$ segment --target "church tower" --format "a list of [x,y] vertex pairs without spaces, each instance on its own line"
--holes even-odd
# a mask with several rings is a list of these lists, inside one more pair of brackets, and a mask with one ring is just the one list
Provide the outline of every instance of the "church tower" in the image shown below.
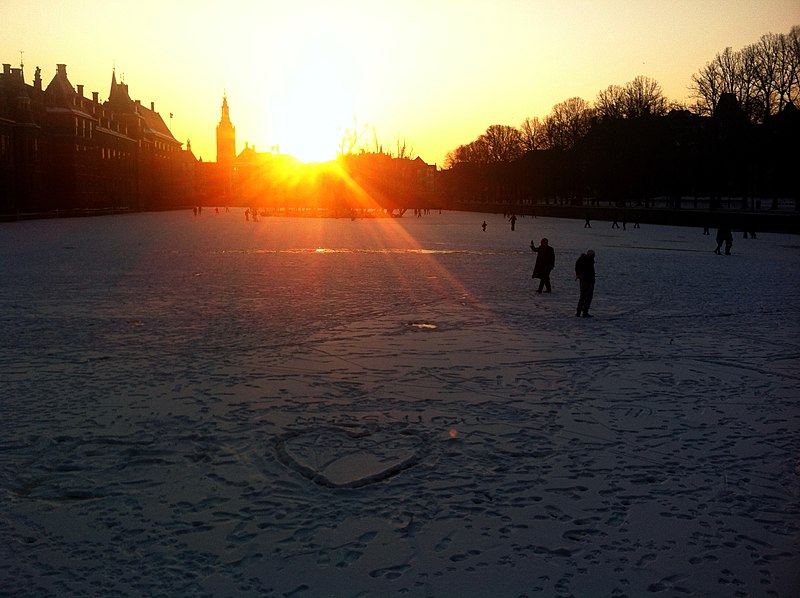
[[235,148],[235,128],[231,123],[226,95],[223,95],[223,101],[221,109],[221,119],[216,130],[217,152],[217,163],[231,168],[236,157]]

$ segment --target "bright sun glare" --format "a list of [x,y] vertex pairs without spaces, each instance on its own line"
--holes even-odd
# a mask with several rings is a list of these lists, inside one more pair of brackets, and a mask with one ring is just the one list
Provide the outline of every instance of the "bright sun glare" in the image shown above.
[[319,46],[288,56],[282,66],[281,89],[268,90],[267,97],[272,98],[271,115],[273,145],[277,145],[282,153],[289,154],[306,163],[327,161],[335,158],[346,129],[352,128],[355,112],[356,78],[348,65],[353,63],[345,56],[336,53],[336,47]]

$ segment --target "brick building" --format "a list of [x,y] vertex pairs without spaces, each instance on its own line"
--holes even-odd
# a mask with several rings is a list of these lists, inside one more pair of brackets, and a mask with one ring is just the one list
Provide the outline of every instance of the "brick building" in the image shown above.
[[40,68],[36,69],[32,85],[24,81],[23,70],[4,63],[0,81],[0,213],[13,214],[59,211],[93,211],[162,209],[190,205],[195,202],[197,161],[191,151],[175,139],[152,102],[148,108],[130,98],[127,84],[117,81],[113,72],[108,100],[100,103],[98,91],[86,97],[83,84],[73,87],[68,78],[66,64],[57,65],[55,75],[47,87],[43,87]]

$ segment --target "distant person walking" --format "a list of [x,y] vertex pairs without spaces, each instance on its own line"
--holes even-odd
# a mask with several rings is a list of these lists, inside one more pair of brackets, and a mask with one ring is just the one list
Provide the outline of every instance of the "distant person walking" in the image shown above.
[[512,214],[509,220],[511,224],[511,231],[513,231],[515,230],[515,226],[517,219],[516,215]]
[[538,247],[536,247],[532,239],[530,246],[532,251],[536,253],[537,257],[532,275],[533,279],[540,278],[540,284],[537,293],[542,293],[544,288],[546,293],[551,293],[551,289],[550,274],[554,267],[555,263],[555,254],[554,249],[549,246],[548,238],[542,238]]
[[593,297],[593,292],[595,284],[595,268],[594,264],[595,254],[594,250],[590,249],[587,252],[580,255],[575,264],[575,269],[576,279],[579,281],[580,291],[579,303],[578,301],[576,316],[593,317],[588,313]]
[[732,233],[729,227],[723,225],[718,228],[716,239],[717,245],[714,252],[720,256],[723,242],[725,246],[725,255],[730,255],[733,242]]
[[481,226],[482,226],[483,233],[484,232],[485,232],[487,228],[487,222],[484,220]]
[[590,219],[589,215],[587,214],[585,218],[584,228],[591,228]]

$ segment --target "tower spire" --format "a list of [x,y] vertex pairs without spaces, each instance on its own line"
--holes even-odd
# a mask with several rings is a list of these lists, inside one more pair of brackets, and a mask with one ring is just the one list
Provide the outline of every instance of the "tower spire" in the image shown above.
[[226,93],[224,91],[221,109],[221,118],[216,130],[217,144],[217,163],[231,168],[236,155],[235,144],[235,127],[232,125]]

